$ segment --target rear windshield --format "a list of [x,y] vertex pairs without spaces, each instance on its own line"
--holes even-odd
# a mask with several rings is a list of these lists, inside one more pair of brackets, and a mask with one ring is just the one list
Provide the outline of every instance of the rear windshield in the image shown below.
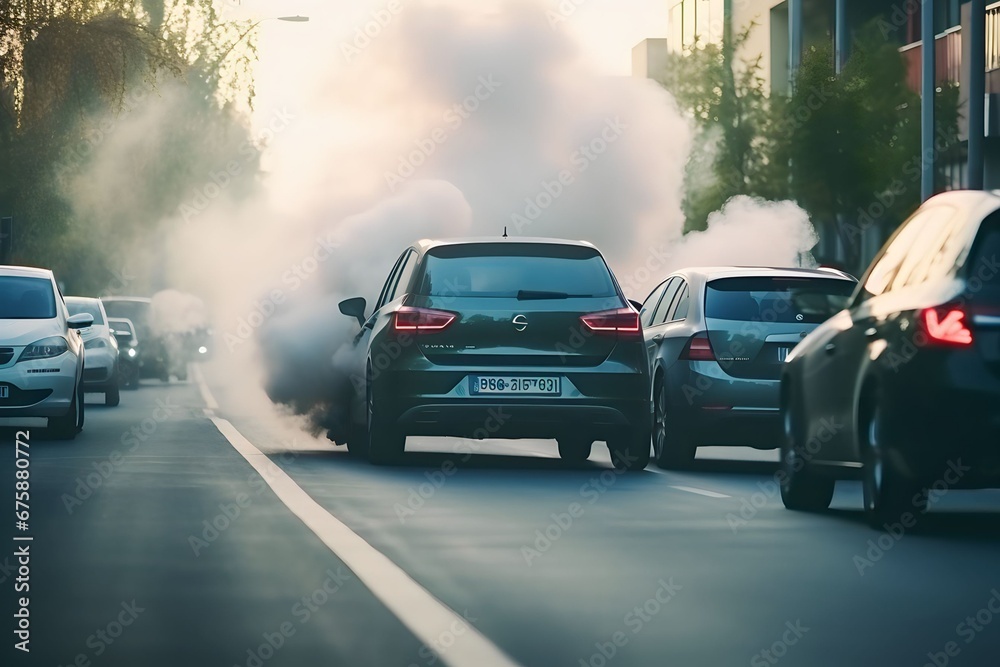
[[431,250],[425,258],[424,272],[416,293],[427,296],[501,297],[527,299],[590,297],[609,297],[618,295],[609,270],[601,255],[593,248],[547,244],[468,244],[444,246]]
[[718,279],[707,284],[705,317],[720,319],[790,323],[821,323],[843,308],[855,287],[854,281],[819,278],[778,278],[755,277]]
[[45,278],[13,276],[0,277],[0,319],[48,319],[56,317],[56,305],[54,292],[51,281]]
[[991,217],[984,221],[973,244],[970,256],[966,263],[968,285],[970,296],[974,301],[985,300],[993,303],[1000,302],[1000,217]]
[[116,300],[110,299],[103,301],[105,309],[109,317],[122,318],[128,319],[138,326],[143,326],[148,322],[148,318],[151,305],[147,302],[142,301]]
[[103,326],[104,322],[99,305],[93,301],[80,301],[67,299],[66,303],[67,309],[70,315],[76,315],[82,313],[90,314],[93,318],[94,324]]

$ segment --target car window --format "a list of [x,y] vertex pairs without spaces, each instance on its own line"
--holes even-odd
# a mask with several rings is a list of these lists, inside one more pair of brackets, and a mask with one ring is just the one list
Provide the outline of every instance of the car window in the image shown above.
[[968,258],[965,263],[965,274],[969,293],[973,301],[995,304],[1000,303],[1000,253],[1000,213],[987,218],[981,225],[974,241]]
[[653,314],[666,287],[667,281],[663,281],[656,289],[654,289],[643,303],[640,312],[640,320],[643,326],[650,326]]
[[56,305],[55,294],[50,279],[19,276],[2,276],[0,280],[0,319],[50,319],[56,317]]
[[909,249],[892,281],[891,290],[922,284],[932,277],[941,275],[952,268],[964,245],[964,219],[955,213],[955,209],[947,206],[936,206],[931,208],[918,234]]
[[651,326],[657,326],[665,322],[666,313],[679,289],[682,281],[678,276],[670,279],[663,296],[657,307],[655,312],[651,320]]
[[675,301],[667,315],[667,321],[677,321],[685,319],[688,313],[690,300],[688,284],[682,282],[682,288],[677,299]]
[[843,308],[844,304],[855,288],[854,281],[830,278],[808,277],[761,277],[722,278],[709,282],[706,291],[705,314],[707,318],[774,323],[795,323],[812,324],[821,323]]
[[90,314],[93,318],[95,325],[103,325],[105,322],[99,305],[93,301],[82,301],[70,298],[66,301],[66,305],[69,315],[76,315],[82,313]]
[[424,258],[424,270],[416,293],[428,296],[528,298],[610,297],[618,294],[609,269],[600,253],[592,247],[553,244],[505,243],[479,243],[440,246],[429,251]]
[[416,253],[410,249],[404,258],[403,263],[400,269],[395,283],[389,295],[386,300],[388,302],[393,300],[405,293],[416,266]]
[[405,256],[409,252],[409,248],[396,261],[382,289],[374,310],[377,311],[389,300],[388,297],[395,284],[400,268],[400,266]]
[[933,208],[926,208],[918,211],[905,222],[901,226],[882,250],[869,269],[862,281],[863,289],[860,295],[862,299],[880,295],[888,289],[903,262],[919,236],[924,225],[933,215]]

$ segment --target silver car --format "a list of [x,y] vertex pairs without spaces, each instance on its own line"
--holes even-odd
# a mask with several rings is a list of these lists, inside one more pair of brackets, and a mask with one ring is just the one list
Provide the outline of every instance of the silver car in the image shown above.
[[779,409],[780,376],[782,365],[792,348],[813,329],[842,308],[856,287],[855,278],[834,269],[788,269],[745,267],[703,267],[678,270],[652,291],[643,304],[640,315],[653,382],[654,423],[653,447],[657,464],[664,468],[683,467],[694,459],[697,447],[707,445],[748,446],[760,449],[779,448],[782,439]]
[[84,344],[84,366],[83,379],[85,392],[104,393],[106,406],[117,406],[120,402],[120,397],[118,373],[119,355],[118,343],[109,324],[106,312],[100,299],[70,296],[65,298],[66,305],[70,315],[86,313],[93,317],[93,325],[80,331]]

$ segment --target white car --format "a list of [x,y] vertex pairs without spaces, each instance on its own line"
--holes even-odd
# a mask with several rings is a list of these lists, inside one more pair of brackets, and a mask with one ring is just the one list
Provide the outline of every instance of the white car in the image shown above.
[[93,326],[79,330],[84,343],[85,356],[83,378],[85,392],[104,393],[106,406],[117,406],[120,402],[119,380],[118,376],[119,354],[118,342],[113,334],[104,308],[100,299],[83,297],[66,297],[65,301],[70,316],[85,313],[93,316]]
[[88,314],[69,316],[63,299],[51,271],[37,268],[0,266],[0,418],[17,420],[23,418],[47,418],[48,429],[54,437],[72,440],[82,428],[84,420],[83,379],[84,348],[78,329],[90,327],[94,319]]

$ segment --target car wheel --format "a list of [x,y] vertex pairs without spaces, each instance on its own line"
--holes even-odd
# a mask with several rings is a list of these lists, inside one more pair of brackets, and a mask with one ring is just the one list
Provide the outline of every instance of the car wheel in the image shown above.
[[118,384],[113,384],[106,389],[105,394],[105,405],[111,407],[118,406],[120,403],[120,390]]
[[918,485],[903,478],[893,467],[887,459],[886,453],[888,441],[884,418],[884,411],[876,397],[872,397],[867,401],[863,414],[860,437],[862,450],[864,510],[869,523],[875,529],[884,529],[890,524],[900,521],[903,514],[908,512],[914,515],[919,508],[912,499],[919,493]]
[[607,442],[613,465],[617,470],[626,471],[639,471],[645,469],[650,460],[650,434],[648,427],[639,429],[628,429],[620,436],[609,438]]
[[55,418],[49,418],[48,423],[48,432],[54,439],[69,440],[75,439],[76,435],[82,430],[83,422],[83,390],[81,384],[78,388],[73,400],[71,406],[66,415]]
[[399,461],[402,457],[405,447],[405,434],[393,425],[379,419],[375,414],[374,405],[371,373],[369,371],[368,376],[366,401],[367,407],[367,454],[369,462],[375,465],[390,465]]
[[783,415],[784,437],[781,447],[781,463],[782,477],[780,481],[780,493],[783,504],[787,509],[801,511],[821,511],[829,508],[835,488],[835,479],[818,476],[809,472],[807,458],[802,457],[801,438],[793,408],[785,405]]
[[558,440],[558,451],[561,459],[568,462],[577,463],[581,463],[587,460],[591,456],[593,441],[581,438],[562,438]]
[[690,466],[695,457],[696,448],[689,439],[676,429],[671,433],[671,426],[668,422],[668,394],[666,384],[660,379],[657,383],[654,405],[653,446],[657,466],[664,469],[679,469]]

